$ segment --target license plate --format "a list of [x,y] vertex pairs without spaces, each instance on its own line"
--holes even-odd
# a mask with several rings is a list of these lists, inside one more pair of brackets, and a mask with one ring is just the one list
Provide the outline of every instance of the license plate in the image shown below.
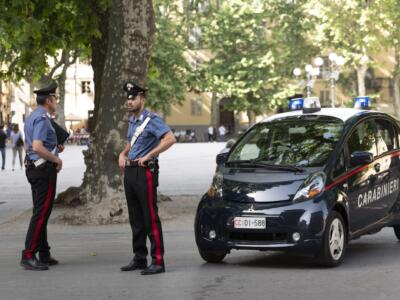
[[265,229],[266,227],[266,220],[265,218],[247,217],[235,217],[234,220],[234,228],[243,229]]

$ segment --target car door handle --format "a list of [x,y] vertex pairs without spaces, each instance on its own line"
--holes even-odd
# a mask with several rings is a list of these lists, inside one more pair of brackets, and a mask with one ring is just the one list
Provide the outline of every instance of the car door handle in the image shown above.
[[375,171],[378,172],[380,171],[380,167],[381,167],[380,163],[376,163],[374,166]]

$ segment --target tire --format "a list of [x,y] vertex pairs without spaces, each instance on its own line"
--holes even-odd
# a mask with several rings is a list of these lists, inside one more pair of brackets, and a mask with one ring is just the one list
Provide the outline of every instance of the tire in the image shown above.
[[394,232],[398,240],[400,240],[400,225],[395,225],[393,226]]
[[327,267],[335,267],[341,264],[344,258],[346,250],[347,240],[347,229],[345,223],[341,214],[333,210],[328,217],[326,224],[325,231],[323,235],[322,243],[321,248],[317,256],[318,262],[321,265]]
[[226,252],[210,251],[204,250],[200,248],[198,248],[200,256],[207,262],[212,263],[221,263],[227,254]]
[[[199,220],[198,215],[199,209],[198,207],[195,219],[194,227],[195,237],[196,242],[200,256],[207,262],[212,263],[221,263],[227,254],[227,252],[223,251],[215,251],[202,249],[200,245],[199,241],[201,237]],[[199,206],[200,208],[200,203]]]

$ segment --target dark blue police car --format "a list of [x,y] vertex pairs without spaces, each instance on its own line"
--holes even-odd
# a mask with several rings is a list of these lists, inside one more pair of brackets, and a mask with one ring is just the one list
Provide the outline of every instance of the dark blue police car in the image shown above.
[[306,98],[303,109],[275,115],[251,127],[228,151],[217,156],[217,168],[212,185],[199,204],[195,221],[195,235],[200,257],[209,262],[221,262],[232,249],[276,250],[292,250],[297,253],[312,254],[325,266],[336,266],[342,262],[348,242],[363,235],[377,232],[384,227],[392,226],[396,235],[400,240],[400,204],[399,199],[400,157],[400,123],[387,114],[376,111],[347,108],[320,108],[318,99]]

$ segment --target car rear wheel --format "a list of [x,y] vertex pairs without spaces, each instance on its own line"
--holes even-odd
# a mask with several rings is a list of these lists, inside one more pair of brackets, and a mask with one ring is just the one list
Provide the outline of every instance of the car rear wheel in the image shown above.
[[334,267],[339,265],[342,263],[345,253],[347,241],[346,231],[346,227],[341,214],[335,211],[332,211],[327,219],[326,226],[322,241],[322,245],[320,251],[318,255],[318,259],[320,264],[327,267]]
[[205,250],[198,248],[200,255],[206,262],[213,263],[221,263],[227,254],[226,252],[212,251]]
[[400,240],[400,225],[395,225],[393,226],[394,232],[398,240]]

